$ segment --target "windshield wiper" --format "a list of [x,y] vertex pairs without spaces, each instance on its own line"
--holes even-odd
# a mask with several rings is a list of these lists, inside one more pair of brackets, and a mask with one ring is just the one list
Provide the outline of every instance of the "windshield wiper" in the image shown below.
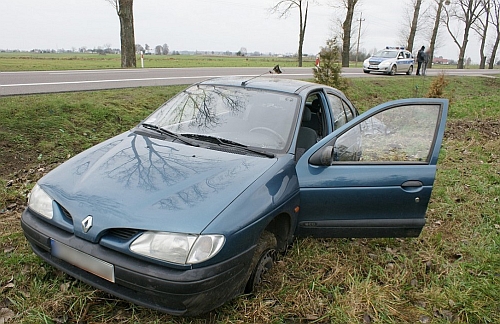
[[275,154],[268,152],[248,147],[249,146],[230,140],[214,136],[199,134],[192,134],[184,133],[186,134],[181,134],[182,136],[192,138],[197,140],[225,146],[234,147],[240,148],[246,151],[254,153],[265,156],[270,158],[274,158]]
[[193,142],[187,139],[183,138],[183,136],[179,134],[170,131],[153,124],[147,123],[142,123],[141,126],[147,129],[152,130],[160,134],[165,135],[166,135],[182,142],[188,145],[199,147],[199,144]]

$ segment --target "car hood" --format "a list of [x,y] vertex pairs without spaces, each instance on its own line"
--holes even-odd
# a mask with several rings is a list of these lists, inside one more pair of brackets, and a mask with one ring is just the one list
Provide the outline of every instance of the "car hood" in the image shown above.
[[[276,162],[275,158],[249,156],[212,150],[156,139],[131,132],[126,132],[94,147],[72,158],[51,172],[39,181],[39,185],[70,215],[76,235],[95,240],[107,230],[111,228],[124,228],[192,233],[199,233],[239,195]],[[87,233],[83,233],[82,222],[89,215],[93,218],[92,227]]]
[[374,57],[370,57],[367,61],[372,62],[376,62],[380,63],[384,61],[388,61],[395,60],[395,58],[390,58],[378,57],[372,56]]

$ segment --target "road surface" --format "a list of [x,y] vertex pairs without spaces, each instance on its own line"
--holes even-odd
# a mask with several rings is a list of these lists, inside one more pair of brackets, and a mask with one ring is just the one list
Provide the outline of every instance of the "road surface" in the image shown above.
[[[199,81],[218,76],[231,75],[245,76],[249,78],[262,74],[269,76],[269,69],[258,67],[243,67],[239,68],[152,68],[93,70],[41,71],[17,72],[0,72],[0,96],[45,93],[92,90],[149,86],[159,86],[185,84],[191,84]],[[296,68],[281,68],[282,74],[272,76],[278,78],[313,79],[312,68]],[[445,74],[450,75],[500,75],[500,70],[470,70],[446,69]],[[382,75],[373,73],[365,74],[360,67],[357,68],[342,68],[343,77],[378,77]],[[441,70],[435,68],[427,71],[429,76],[438,74]],[[409,78],[418,76],[397,75],[393,77]]]

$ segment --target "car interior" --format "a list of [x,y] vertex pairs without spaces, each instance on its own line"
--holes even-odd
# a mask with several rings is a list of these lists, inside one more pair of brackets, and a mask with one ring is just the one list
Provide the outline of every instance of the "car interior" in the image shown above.
[[307,98],[304,110],[297,140],[296,151],[296,159],[298,160],[303,153],[325,136],[324,131],[324,112],[319,94],[312,94]]

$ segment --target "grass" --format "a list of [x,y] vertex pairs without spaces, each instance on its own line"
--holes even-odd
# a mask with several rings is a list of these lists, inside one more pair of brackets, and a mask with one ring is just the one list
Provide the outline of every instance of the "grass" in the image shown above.
[[[194,318],[178,318],[159,313],[122,301],[78,281],[45,264],[32,253],[22,233],[19,223],[20,214],[26,203],[26,195],[40,176],[67,158],[104,139],[130,128],[182,87],[154,87],[77,93],[0,97],[0,164],[4,167],[0,177],[0,262],[3,270],[0,274],[0,322],[10,316],[13,323],[350,323],[500,323],[500,138],[500,79],[446,77],[449,83],[444,92],[451,102],[446,132],[442,147],[435,186],[427,215],[427,223],[419,238],[394,239],[299,239],[275,265],[262,289],[254,296],[242,296],[206,315]],[[388,100],[425,95],[434,78],[403,78],[411,83],[410,88],[401,82],[402,78],[351,79],[348,95],[361,111]]]
[[[105,55],[72,53],[73,54],[39,53],[0,53],[0,71],[4,72],[9,71],[36,71],[59,70],[116,69],[121,68],[121,60],[119,54],[109,54]],[[297,67],[297,58],[274,57],[270,56],[250,57],[205,55],[148,55],[144,57],[144,68],[175,68],[198,67],[264,67],[268,68],[278,64],[282,67]],[[314,57],[304,57],[303,64],[304,67],[314,67]],[[141,67],[140,56],[137,56],[137,67]]]

